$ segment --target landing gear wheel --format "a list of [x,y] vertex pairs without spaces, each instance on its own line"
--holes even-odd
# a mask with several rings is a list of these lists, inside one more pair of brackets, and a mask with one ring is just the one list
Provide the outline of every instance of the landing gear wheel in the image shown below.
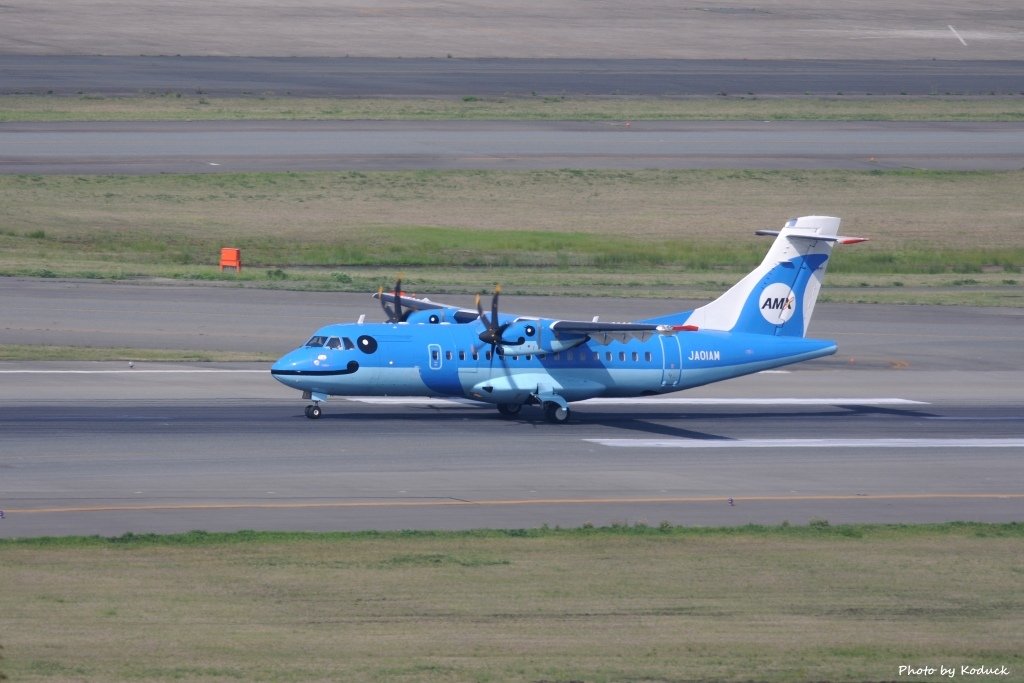
[[570,414],[569,408],[565,408],[554,402],[548,401],[543,406],[545,418],[548,422],[556,424],[563,424],[568,421]]
[[318,419],[321,417],[322,411],[319,405],[310,405],[305,407],[305,414],[307,418],[312,419]]
[[519,415],[521,408],[521,404],[509,403],[502,403],[497,405],[497,410],[502,416],[509,417],[513,417]]

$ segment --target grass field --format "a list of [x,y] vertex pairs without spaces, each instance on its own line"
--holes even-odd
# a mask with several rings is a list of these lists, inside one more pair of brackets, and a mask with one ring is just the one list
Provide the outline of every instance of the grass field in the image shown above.
[[1024,632],[1023,525],[963,524],[916,527],[833,527],[818,521],[807,527],[716,529],[632,526],[597,529],[503,532],[352,534],[188,534],[183,536],[0,541],[4,590],[0,592],[1,669],[13,680],[152,681],[298,680],[393,681],[897,681],[899,665],[1006,666],[1017,679],[1024,670],[1020,634]]
[[655,98],[619,98],[581,99],[558,97],[507,98],[479,98],[468,92],[462,99],[340,99],[267,96],[217,97],[193,93],[142,93],[129,97],[110,97],[84,93],[77,97],[14,95],[0,96],[0,121],[198,120],[441,120],[470,119],[483,120],[783,120],[988,121],[1024,121],[1024,96],[963,97],[941,92],[929,97],[804,97],[796,98],[758,97],[733,93],[712,98],[659,99]]
[[[234,281],[266,286],[367,291],[389,282],[402,270],[411,286],[432,292],[475,292],[501,281],[510,292],[657,295],[673,290],[698,298],[718,292],[761,259],[768,242],[752,237],[753,228],[779,226],[792,215],[825,213],[844,217],[843,233],[871,236],[871,243],[838,250],[825,294],[835,300],[1022,305],[1020,270],[1024,262],[1024,215],[1017,200],[1024,172],[806,171],[562,171],[518,172],[455,171],[107,176],[0,176],[0,275],[116,278],[157,277]],[[245,266],[241,275],[222,274],[216,266],[220,246],[241,247]]]

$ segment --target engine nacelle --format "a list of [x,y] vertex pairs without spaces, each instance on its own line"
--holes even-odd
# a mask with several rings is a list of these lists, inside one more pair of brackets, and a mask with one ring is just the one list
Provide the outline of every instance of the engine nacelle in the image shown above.
[[548,325],[554,321],[539,319],[520,319],[512,322],[501,334],[501,352],[508,355],[541,355],[565,351],[581,344],[587,340],[587,334],[567,334],[557,335],[549,329]]
[[454,316],[454,311],[446,308],[439,308],[435,309],[419,310],[412,311],[404,317],[404,321],[413,324],[438,324],[444,322],[455,323]]

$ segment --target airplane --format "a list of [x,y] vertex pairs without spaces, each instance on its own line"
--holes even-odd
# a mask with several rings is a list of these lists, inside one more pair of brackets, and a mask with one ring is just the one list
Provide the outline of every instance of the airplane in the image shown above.
[[393,292],[378,291],[375,295],[387,315],[387,322],[331,324],[316,330],[304,345],[282,356],[272,365],[271,374],[278,381],[304,393],[306,418],[318,419],[329,396],[407,396],[452,397],[494,405],[503,417],[517,417],[524,405],[539,405],[547,422],[563,424],[571,417],[570,403],[597,397],[629,397],[661,395],[833,354],[837,349],[835,341],[810,338],[806,335],[833,245],[862,243],[868,238],[839,236],[840,217],[806,216],[788,220],[781,230],[756,230],[755,234],[776,237],[762,263],[714,301],[695,309],[631,322],[584,321],[513,315],[499,311],[500,288],[495,289],[488,315],[477,296],[475,309],[447,305],[402,293],[400,278]]

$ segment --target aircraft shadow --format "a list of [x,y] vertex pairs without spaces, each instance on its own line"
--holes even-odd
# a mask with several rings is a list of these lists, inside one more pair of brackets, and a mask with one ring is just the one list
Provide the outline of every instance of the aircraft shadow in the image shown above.
[[[813,410],[774,410],[769,407],[765,410],[678,412],[588,410],[584,407],[576,408],[568,425],[547,425],[540,410],[528,406],[515,418],[502,417],[495,412],[490,414],[487,408],[474,409],[437,404],[414,407],[405,406],[383,411],[361,406],[358,410],[327,410],[320,419],[328,421],[353,420],[369,424],[403,422],[407,424],[425,423],[450,425],[472,423],[490,427],[497,423],[520,428],[528,426],[536,430],[549,428],[558,430],[557,434],[571,433],[575,428],[592,429],[597,427],[612,431],[618,430],[652,436],[698,440],[729,440],[733,438],[719,433],[689,428],[682,423],[711,420],[720,424],[734,424],[738,421],[817,420],[851,419],[851,413],[857,416],[885,415],[915,419],[931,417],[933,413],[917,409],[866,405],[845,405]],[[300,413],[294,418],[305,419]]]

